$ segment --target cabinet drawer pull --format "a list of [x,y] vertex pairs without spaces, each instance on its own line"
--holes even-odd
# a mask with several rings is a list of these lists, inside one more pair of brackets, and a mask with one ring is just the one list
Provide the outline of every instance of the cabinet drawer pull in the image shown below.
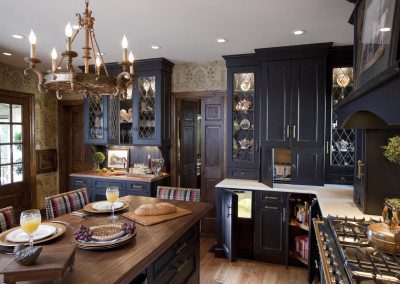
[[145,187],[142,185],[131,185],[131,188],[142,189]]
[[293,137],[295,140],[296,136],[296,125],[293,125]]
[[326,154],[329,154],[329,149],[330,151],[329,146],[329,141],[327,141],[326,144]]
[[358,160],[357,165],[358,170],[357,171],[357,178],[361,180],[361,179],[364,174],[363,172],[362,174],[363,169],[362,169],[364,165],[361,160]]
[[276,196],[265,196],[264,199],[273,200],[279,200],[280,197]]
[[278,210],[278,207],[266,206],[265,205],[265,209],[276,210]]
[[177,272],[181,272],[186,264],[189,262],[187,258],[184,262],[178,262],[179,265],[175,268],[177,268]]
[[82,184],[86,182],[83,180],[75,180],[74,182],[77,184]]
[[286,211],[287,213],[286,208],[283,208],[283,214],[282,221],[283,223],[286,222]]
[[227,217],[231,216],[231,214],[230,210],[232,207],[228,205],[227,208],[228,210]]
[[289,138],[290,138],[290,127],[288,124],[286,127],[286,137]]
[[187,243],[185,241],[180,247],[176,249],[176,255],[180,254],[182,250],[186,247],[187,247]]

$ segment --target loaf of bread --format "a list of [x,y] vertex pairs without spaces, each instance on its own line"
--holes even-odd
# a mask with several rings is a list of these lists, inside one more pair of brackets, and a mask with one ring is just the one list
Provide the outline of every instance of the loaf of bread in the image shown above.
[[172,204],[164,202],[160,202],[162,203],[154,204],[145,204],[136,209],[135,212],[136,215],[145,216],[155,216],[168,214],[173,213],[175,213],[177,210],[176,206]]

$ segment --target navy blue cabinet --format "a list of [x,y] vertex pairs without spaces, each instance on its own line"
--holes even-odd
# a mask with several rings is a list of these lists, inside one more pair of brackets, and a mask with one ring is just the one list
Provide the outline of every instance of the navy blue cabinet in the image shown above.
[[133,94],[133,133],[132,138],[134,145],[146,145],[161,146],[170,144],[170,108],[171,76],[173,63],[163,58],[156,58],[158,59],[140,60],[135,63],[135,74]]
[[243,59],[244,63],[236,58],[232,59],[225,57],[228,69],[228,88],[227,111],[227,152],[227,177],[232,178],[252,179],[259,180],[259,149],[258,145],[259,139],[259,101],[258,84],[259,68],[255,63],[252,57]]
[[84,101],[84,140],[85,144],[94,145],[119,145],[119,98],[112,95],[89,95]]

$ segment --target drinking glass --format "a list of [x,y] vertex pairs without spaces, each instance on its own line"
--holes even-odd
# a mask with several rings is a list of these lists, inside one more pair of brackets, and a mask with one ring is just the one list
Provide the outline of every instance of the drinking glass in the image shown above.
[[114,220],[118,219],[118,218],[114,213],[114,205],[117,200],[119,197],[119,190],[117,186],[108,186],[106,190],[106,195],[107,201],[111,203],[111,209],[112,213],[109,219]]
[[160,171],[163,166],[164,162],[164,159],[162,158],[160,159],[151,159],[151,168],[152,170],[155,174],[157,176],[159,175]]
[[27,210],[22,212],[20,218],[20,224],[23,231],[28,235],[29,240],[29,244],[32,248],[33,244],[33,234],[35,233],[41,222],[41,215],[39,209],[30,209],[32,210]]

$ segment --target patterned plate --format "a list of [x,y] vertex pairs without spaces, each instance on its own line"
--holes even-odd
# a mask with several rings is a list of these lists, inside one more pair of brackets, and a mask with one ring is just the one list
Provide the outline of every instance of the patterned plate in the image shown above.
[[[35,241],[34,240],[34,244],[37,244],[46,242],[54,239],[64,234],[67,228],[63,225],[58,223],[41,223],[46,225],[53,226],[57,229],[55,233],[51,235],[46,238]],[[16,230],[20,229],[20,227],[16,227],[8,230],[0,234],[0,246],[11,247],[13,247],[22,243],[17,243],[13,242],[7,240],[7,235],[12,232]],[[29,242],[25,243],[21,244],[29,245]]]
[[89,250],[103,250],[110,249],[118,247],[123,246],[131,242],[136,235],[136,231],[132,234],[128,234],[122,237],[110,241],[92,242],[87,243],[78,241],[73,238],[73,240],[77,245],[77,247],[82,249]]

